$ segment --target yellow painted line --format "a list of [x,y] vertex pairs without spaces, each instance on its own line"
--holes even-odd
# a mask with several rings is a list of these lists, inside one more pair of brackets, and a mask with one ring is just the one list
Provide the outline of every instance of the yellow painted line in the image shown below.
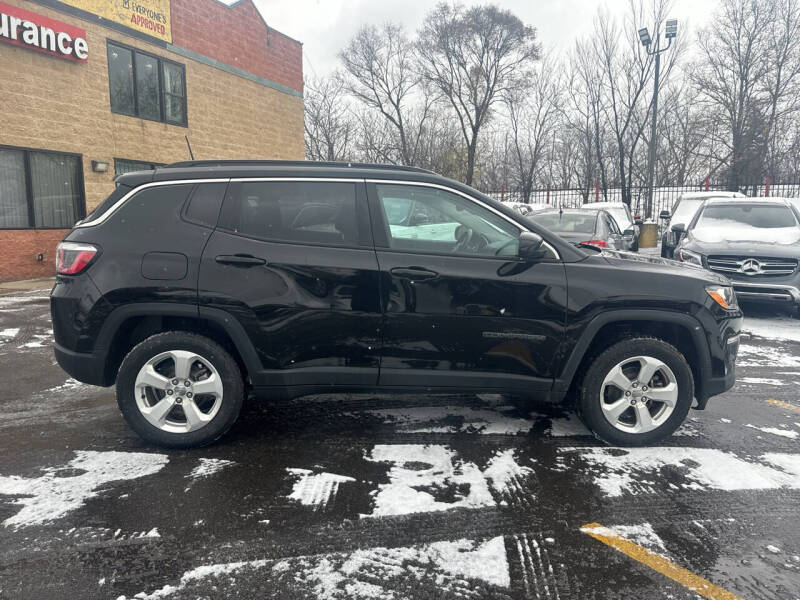
[[597,523],[591,523],[581,527],[581,531],[671,579],[703,597],[710,600],[742,600],[740,597],[679,566],[665,557],[652,552],[624,538],[614,530]]
[[800,413],[800,406],[797,406],[790,403],[772,398],[767,398],[766,402],[771,405],[791,411],[795,412]]

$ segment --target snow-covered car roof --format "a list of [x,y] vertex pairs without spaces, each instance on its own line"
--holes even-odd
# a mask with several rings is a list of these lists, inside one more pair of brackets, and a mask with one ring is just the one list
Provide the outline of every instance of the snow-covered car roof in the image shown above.
[[715,198],[711,198],[706,201],[706,204],[711,205],[726,204],[730,204],[731,200],[735,199],[737,204],[741,204],[741,200],[748,200],[761,205],[778,205],[783,206],[791,203],[789,198],[771,197],[767,198],[761,197],[748,197],[742,198],[738,197],[734,198],[722,198],[719,197]]
[[594,209],[619,208],[626,206],[623,202],[615,202],[592,202],[583,204],[581,208],[588,209]]
[[678,199],[692,199],[717,198],[746,198],[747,196],[738,192],[722,191],[699,191],[695,192],[685,192],[680,195]]

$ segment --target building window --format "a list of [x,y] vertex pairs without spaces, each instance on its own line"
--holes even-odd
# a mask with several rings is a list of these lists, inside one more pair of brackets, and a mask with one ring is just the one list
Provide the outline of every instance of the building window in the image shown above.
[[85,202],[83,188],[81,159],[78,155],[5,147],[0,147],[0,229],[69,229],[85,215]]
[[115,177],[130,172],[146,170],[153,170],[163,165],[163,163],[157,163],[114,158],[114,163]]
[[185,66],[116,43],[108,42],[107,47],[110,101],[112,112],[172,124],[185,126],[187,122],[185,74]]

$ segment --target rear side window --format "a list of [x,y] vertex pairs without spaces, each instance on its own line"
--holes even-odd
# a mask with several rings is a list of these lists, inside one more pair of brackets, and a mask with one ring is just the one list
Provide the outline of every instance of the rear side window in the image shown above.
[[184,215],[186,219],[192,222],[212,228],[216,226],[223,197],[227,184],[225,183],[203,183],[196,186],[192,194]]
[[94,209],[82,222],[87,223],[97,220],[99,218],[109,210],[112,206],[129,192],[133,189],[132,188],[124,185],[118,185],[113,192]]
[[356,211],[356,184],[343,182],[277,182],[262,181],[231,183],[222,226],[237,233],[267,240],[342,246],[357,246],[359,241]]

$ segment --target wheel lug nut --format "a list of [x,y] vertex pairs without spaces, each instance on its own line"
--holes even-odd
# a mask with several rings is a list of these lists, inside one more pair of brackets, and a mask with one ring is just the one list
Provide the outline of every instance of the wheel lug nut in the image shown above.
[[637,382],[633,382],[632,385],[633,388],[637,388],[638,387],[638,383]]
[[626,396],[630,396],[631,394],[631,392],[630,391],[626,391],[625,394]]
[[631,398],[630,403],[632,406],[636,405],[636,400]]
[[173,390],[169,389],[166,391],[167,395],[173,395]]
[[181,404],[182,403],[182,399],[183,398],[179,397],[175,399],[177,404]]
[[642,391],[645,392],[647,391],[647,387],[646,386],[642,386]]
[[179,382],[178,379],[173,379],[172,381],[173,385],[178,385]]
[[191,386],[191,382],[190,380],[186,380],[184,383],[185,386],[187,387]]
[[642,397],[642,402],[646,403],[650,400],[646,397]]
[[187,398],[192,398],[193,395],[192,392],[187,392],[186,395]]

